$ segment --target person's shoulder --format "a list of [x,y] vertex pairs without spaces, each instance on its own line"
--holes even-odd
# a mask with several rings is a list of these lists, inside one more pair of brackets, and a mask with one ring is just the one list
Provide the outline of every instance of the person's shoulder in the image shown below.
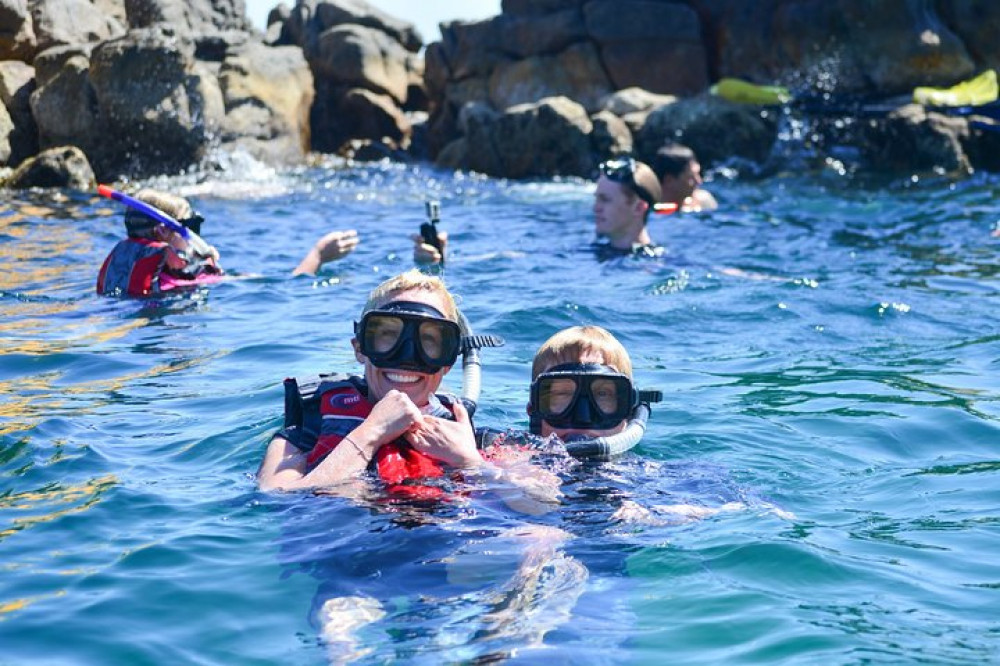
[[693,199],[699,211],[711,211],[718,208],[718,202],[712,193],[706,189],[698,188],[693,194]]

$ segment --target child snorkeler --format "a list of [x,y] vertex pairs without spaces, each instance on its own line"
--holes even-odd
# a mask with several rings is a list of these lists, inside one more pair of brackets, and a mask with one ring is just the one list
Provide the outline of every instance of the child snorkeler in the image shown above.
[[[130,206],[126,210],[124,220],[128,236],[114,247],[105,260],[98,275],[96,292],[104,295],[151,296],[180,288],[215,283],[226,276],[220,264],[218,251],[199,237],[204,219],[184,197],[146,188],[137,193],[134,199],[159,211],[178,222],[187,231],[183,234],[149,214]],[[354,250],[360,241],[355,230],[330,232],[319,239],[293,271],[292,275],[313,274],[326,262],[342,258]]]

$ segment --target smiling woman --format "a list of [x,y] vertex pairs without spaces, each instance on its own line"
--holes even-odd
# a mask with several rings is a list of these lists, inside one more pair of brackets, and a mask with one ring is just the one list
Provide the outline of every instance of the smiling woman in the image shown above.
[[[414,24],[421,35],[425,44],[440,40],[439,23],[454,20],[465,20],[470,21],[484,19],[501,13],[500,0],[434,0],[422,3],[415,3],[410,0],[370,0],[370,5],[395,17]],[[262,30],[266,29],[267,16],[271,9],[278,4],[277,0],[246,0],[247,15],[255,27]]]

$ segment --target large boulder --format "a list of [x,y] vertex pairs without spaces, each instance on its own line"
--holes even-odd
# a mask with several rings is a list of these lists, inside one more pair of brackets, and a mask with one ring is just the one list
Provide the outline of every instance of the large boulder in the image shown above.
[[228,31],[251,31],[252,27],[246,17],[245,0],[187,0],[181,3],[174,0],[124,0],[129,26],[133,28],[147,28],[159,24],[166,24],[171,26],[177,34],[195,37]]
[[219,74],[219,82],[226,110],[221,129],[221,139],[224,145],[244,148],[257,157],[278,162],[295,162],[301,160],[310,149],[309,115],[314,95],[312,75],[300,49],[293,47],[271,47],[255,42],[248,42],[227,55]]
[[376,93],[389,95],[400,105],[406,101],[409,84],[407,51],[400,44],[381,31],[359,25],[340,25],[323,32],[319,37],[311,62],[313,73],[331,88],[344,87],[363,87]]
[[104,42],[95,47],[89,60],[82,54],[72,54],[53,77],[44,81],[31,96],[31,105],[39,130],[40,144],[43,148],[72,142],[84,150],[102,177],[126,173],[135,176],[180,170],[198,161],[204,154],[210,138],[217,133],[224,115],[222,96],[214,75],[194,59],[194,45],[189,39],[177,37],[160,26],[154,28],[130,31],[126,36]]
[[281,21],[279,44],[297,45],[303,49],[313,75],[316,94],[311,115],[313,148],[325,152],[339,152],[352,139],[362,139],[378,142],[386,141],[394,149],[408,144],[412,129],[404,111],[426,109],[427,97],[423,82],[423,63],[413,56],[422,46],[420,35],[411,24],[396,19],[378,10],[362,0],[301,0],[289,12],[273,15],[275,21]]
[[615,90],[636,86],[655,93],[689,95],[701,92],[709,85],[707,55],[701,36],[701,25],[697,15],[691,8],[675,3],[664,3],[651,0],[636,0],[626,3],[619,0],[595,0],[584,5],[583,13],[588,35],[597,44],[601,54],[601,59]]
[[60,49],[54,49],[59,57],[48,60],[43,53],[35,60],[43,65],[36,69],[38,86],[29,98],[33,116],[37,124],[39,144],[42,149],[76,143],[91,155],[102,140],[102,131],[96,97],[88,77],[90,66],[89,56],[78,51],[67,53]]
[[583,106],[565,97],[553,97],[531,104],[520,105],[509,108],[503,113],[498,113],[485,106],[472,104],[462,111],[463,138],[444,151],[446,159],[440,163],[481,172],[489,175],[522,178],[562,175],[587,176],[594,168],[594,156],[590,138],[594,126]]
[[91,193],[96,187],[96,179],[85,154],[79,148],[72,146],[61,146],[48,149],[26,160],[0,183],[3,187],[15,189],[40,188],[68,188]]
[[596,49],[592,44],[584,42],[572,46],[558,54],[550,56],[536,56],[498,65],[493,71],[489,79],[489,98],[495,107],[502,110],[512,106],[535,102],[548,97],[566,97],[580,103],[589,111],[596,112],[613,88],[606,76]]
[[33,26],[39,52],[57,46],[85,43],[94,43],[123,35],[126,29],[125,25],[115,17],[96,10],[94,4],[89,0],[46,0],[42,2],[30,2]]
[[216,78],[195,60],[193,41],[174,35],[158,27],[130,31],[127,36],[102,43],[93,51],[89,76],[103,128],[109,133],[104,140],[107,147],[96,146],[93,154],[102,156],[100,170],[126,168],[129,172],[177,171],[199,161],[204,154],[211,137],[219,131],[224,115],[223,99]]
[[38,152],[38,130],[30,106],[30,96],[35,88],[34,67],[18,61],[1,61],[0,66],[0,101],[9,113],[12,128],[8,136],[10,152],[6,160],[8,164],[16,165],[26,158]]
[[683,143],[693,149],[705,166],[723,162],[732,157],[739,157],[758,163],[764,162],[769,156],[777,138],[779,113],[763,111],[753,106],[734,104],[710,95],[702,95],[662,106],[650,112],[636,137],[636,153],[643,161],[650,162],[658,149],[667,141]]
[[884,118],[865,123],[861,144],[868,165],[874,168],[893,171],[908,170],[923,172],[941,169],[947,172],[968,172],[971,166],[961,144],[968,136],[969,128],[967,119],[928,111],[921,105],[909,104],[890,113]]

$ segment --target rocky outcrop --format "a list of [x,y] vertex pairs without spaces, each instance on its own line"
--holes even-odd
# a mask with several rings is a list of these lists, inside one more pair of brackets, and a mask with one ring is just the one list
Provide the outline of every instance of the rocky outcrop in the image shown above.
[[[540,111],[544,99],[561,96],[579,103],[589,115],[593,164],[611,154],[628,150],[647,160],[665,139],[688,143],[707,165],[738,158],[760,164],[773,158],[781,118],[794,116],[816,129],[806,131],[824,141],[845,143],[855,146],[871,167],[962,169],[994,163],[978,145],[989,140],[992,123],[931,113],[918,121],[910,110],[888,108],[870,123],[853,123],[851,107],[839,113],[834,108],[844,100],[903,98],[900,107],[916,86],[949,86],[1000,63],[1000,45],[987,27],[1000,23],[1000,4],[976,0],[951,4],[926,0],[763,0],[751,3],[740,0],[504,0],[502,15],[475,23],[453,22],[444,26],[442,40],[426,48],[426,80],[429,97],[428,149],[441,165],[511,164],[489,158],[501,138],[483,131],[487,127],[516,140],[499,120],[531,106]],[[723,77],[734,77],[760,84],[782,84],[790,88],[797,102],[785,109],[736,105],[708,95],[709,85]],[[624,90],[664,95],[652,108],[623,108]],[[817,115],[803,114],[805,98],[823,107]],[[536,135],[534,145],[552,145]],[[535,150],[537,164],[549,163]],[[627,126],[627,134],[609,113]]]
[[[243,0],[198,0],[183,3],[172,0],[38,0],[23,18],[21,33],[35,34],[34,49],[21,49],[29,62],[0,62],[0,96],[15,128],[7,134],[11,150],[6,162],[13,165],[39,149],[73,144],[83,151],[102,179],[177,172],[201,161],[215,148],[242,149],[272,162],[300,161],[310,148],[309,112],[313,101],[313,80],[300,48],[267,46],[247,23]],[[86,14],[86,18],[71,20],[75,13]],[[26,71],[34,77],[24,82]]]
[[295,45],[303,50],[314,78],[316,94],[311,116],[313,147],[322,152],[342,152],[353,138],[384,143],[389,149],[404,149],[409,146],[412,136],[412,125],[406,112],[426,108],[426,96],[423,87],[423,64],[417,53],[422,45],[421,37],[411,25],[383,13],[362,0],[302,0],[285,16],[281,13],[272,13],[273,25],[268,29],[279,34],[275,43]]

